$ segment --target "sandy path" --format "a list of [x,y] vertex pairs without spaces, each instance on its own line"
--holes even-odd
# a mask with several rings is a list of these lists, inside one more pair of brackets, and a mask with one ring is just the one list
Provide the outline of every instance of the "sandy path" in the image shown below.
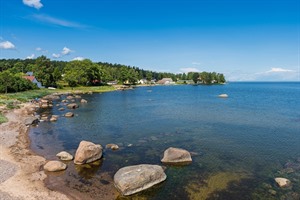
[[32,199],[36,200],[39,199],[48,200],[57,199],[61,200],[68,199],[65,195],[57,192],[51,191],[45,187],[43,181],[47,177],[41,167],[45,162],[45,158],[35,155],[29,149],[28,128],[23,123],[26,118],[32,114],[33,106],[35,105],[28,104],[24,104],[21,109],[17,109],[8,112],[4,115],[9,119],[9,122],[0,125],[0,200],[26,200]]

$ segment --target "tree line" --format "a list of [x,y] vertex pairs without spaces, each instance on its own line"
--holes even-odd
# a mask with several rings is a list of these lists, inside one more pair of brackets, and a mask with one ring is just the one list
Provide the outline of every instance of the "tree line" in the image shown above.
[[93,62],[87,59],[80,61],[76,60],[67,62],[65,61],[52,61],[48,58],[44,56],[41,56],[35,59],[0,59],[0,93],[9,92],[15,92],[33,89],[36,89],[35,85],[23,78],[22,78],[26,72],[33,72],[37,80],[41,82],[44,87],[62,87],[61,83],[66,83],[71,87],[75,87],[81,85],[85,86],[88,85],[105,85],[111,81],[115,81],[120,84],[137,84],[139,80],[144,79],[150,83],[152,80],[156,81],[165,78],[171,78],[175,82],[179,80],[192,80],[196,83],[208,84],[221,83],[225,83],[225,75],[214,72],[203,72],[199,73],[195,72],[183,73],[176,74],[172,73],[156,72],[135,67],[118,64],[114,64],[105,62]]

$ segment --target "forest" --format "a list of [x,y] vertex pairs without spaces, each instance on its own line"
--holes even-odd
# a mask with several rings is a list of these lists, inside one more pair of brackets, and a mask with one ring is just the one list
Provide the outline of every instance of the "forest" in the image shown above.
[[150,84],[155,82],[164,78],[172,78],[173,81],[183,84],[187,83],[187,80],[192,80],[196,84],[221,84],[226,82],[224,75],[216,72],[197,72],[181,73],[177,74],[171,73],[157,72],[141,69],[137,67],[119,64],[115,64],[104,62],[92,62],[91,60],[87,59],[80,61],[76,60],[67,62],[68,61],[54,61],[44,56],[41,56],[35,59],[0,59],[0,93],[4,93],[24,91],[38,88],[31,81],[23,78],[25,77],[27,72],[32,72],[37,80],[45,87],[50,87],[61,88],[65,86],[73,87],[80,86],[106,85],[110,82],[113,81],[119,84],[125,84],[132,85],[139,84],[139,80],[143,79]]

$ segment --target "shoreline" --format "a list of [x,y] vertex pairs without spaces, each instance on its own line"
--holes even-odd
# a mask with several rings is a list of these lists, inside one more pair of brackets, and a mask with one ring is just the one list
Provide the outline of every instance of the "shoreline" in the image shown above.
[[35,154],[30,148],[29,127],[24,124],[24,120],[28,117],[32,116],[36,105],[29,103],[21,104],[19,109],[8,110],[7,112],[3,113],[8,120],[8,122],[0,124],[0,173],[0,199],[9,199],[13,200],[28,199],[43,199],[48,200],[57,199],[66,200],[70,198],[63,194],[56,191],[52,191],[46,187],[44,181],[47,177],[42,167],[47,160],[41,156]]

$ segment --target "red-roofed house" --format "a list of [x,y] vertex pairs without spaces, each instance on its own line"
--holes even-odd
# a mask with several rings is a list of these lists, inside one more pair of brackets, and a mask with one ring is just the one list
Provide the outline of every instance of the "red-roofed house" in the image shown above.
[[36,84],[39,88],[43,88],[42,84],[40,84],[42,83],[38,81],[35,77],[34,75],[33,77],[33,72],[27,72],[27,74],[26,72],[27,76],[23,76],[23,78],[24,78],[31,81],[31,82]]

